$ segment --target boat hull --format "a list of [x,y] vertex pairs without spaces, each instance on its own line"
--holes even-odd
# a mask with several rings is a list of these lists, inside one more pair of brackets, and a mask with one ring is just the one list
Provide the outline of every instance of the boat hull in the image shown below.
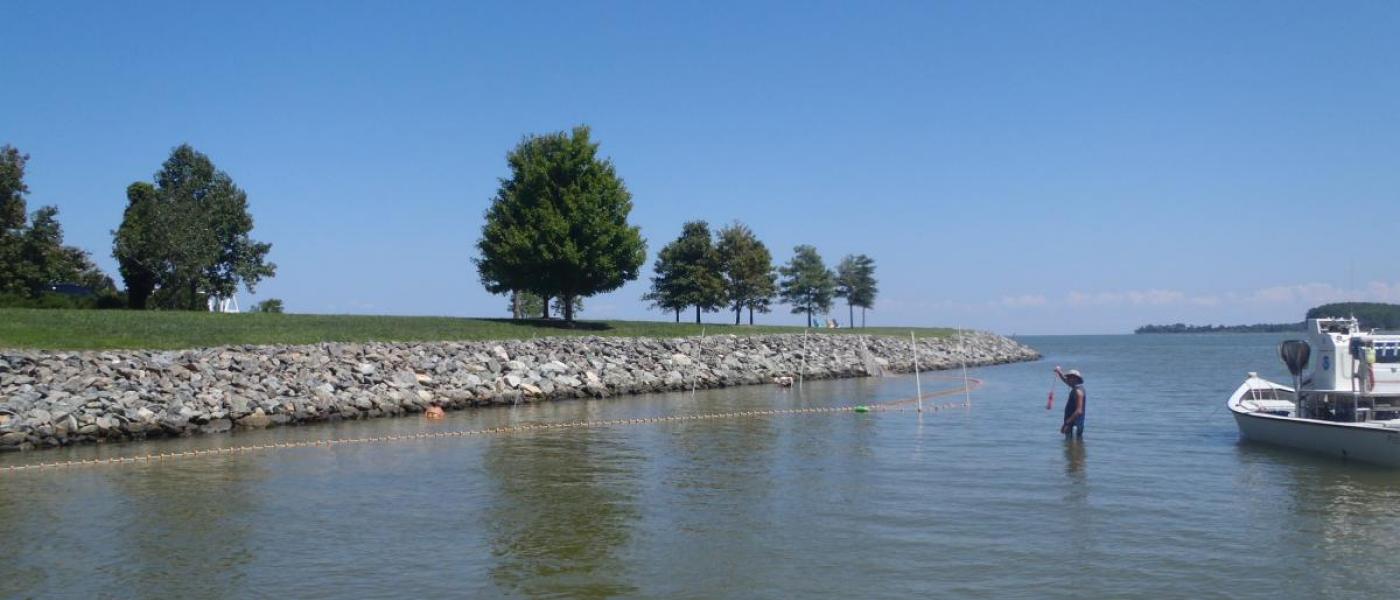
[[1393,467],[1400,467],[1400,430],[1353,426],[1286,417],[1244,414],[1236,413],[1235,417],[1242,436],[1248,440],[1303,450],[1350,460],[1354,460]]
[[1255,378],[1241,387],[1244,393],[1237,391],[1228,405],[1236,421],[1242,436],[1246,440],[1297,449],[1334,457],[1392,467],[1400,467],[1400,430],[1369,423],[1352,423],[1296,418],[1290,414],[1273,414],[1258,411],[1258,407],[1249,401],[1249,393],[1267,389],[1291,395],[1292,389]]

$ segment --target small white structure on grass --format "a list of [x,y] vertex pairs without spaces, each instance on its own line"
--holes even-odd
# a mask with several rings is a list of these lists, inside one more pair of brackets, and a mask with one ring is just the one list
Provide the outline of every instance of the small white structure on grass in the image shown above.
[[210,312],[223,313],[241,313],[236,296],[225,297],[212,295],[208,297],[208,307]]

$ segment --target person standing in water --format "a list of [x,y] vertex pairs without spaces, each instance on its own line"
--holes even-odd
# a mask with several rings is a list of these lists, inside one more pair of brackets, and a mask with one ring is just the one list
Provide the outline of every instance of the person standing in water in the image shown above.
[[1056,365],[1054,372],[1071,390],[1064,407],[1064,420],[1060,431],[1068,437],[1072,435],[1077,438],[1083,438],[1085,419],[1086,392],[1083,387],[1084,379],[1082,375],[1078,370],[1072,369],[1067,372],[1062,371],[1060,367]]

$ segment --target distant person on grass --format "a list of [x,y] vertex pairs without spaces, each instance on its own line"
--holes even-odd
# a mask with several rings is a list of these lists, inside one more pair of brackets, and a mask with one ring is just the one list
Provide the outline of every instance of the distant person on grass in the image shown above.
[[1054,372],[1071,390],[1066,402],[1064,410],[1064,420],[1060,431],[1068,437],[1072,435],[1077,438],[1082,438],[1085,424],[1085,415],[1086,393],[1083,387],[1084,379],[1081,373],[1077,370],[1073,369],[1067,372],[1062,371],[1060,366],[1056,366]]

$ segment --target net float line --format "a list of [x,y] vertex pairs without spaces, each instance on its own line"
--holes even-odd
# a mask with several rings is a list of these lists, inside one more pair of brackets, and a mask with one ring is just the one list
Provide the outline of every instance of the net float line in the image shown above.
[[[635,418],[569,421],[556,423],[533,423],[462,430],[347,438],[338,438],[232,446],[171,452],[158,452],[132,456],[43,462],[0,467],[0,475],[29,471],[62,469],[142,463],[157,463],[182,459],[303,448],[333,448],[339,446],[487,436],[545,431],[624,426],[794,415],[906,411],[910,405],[927,399],[966,393],[979,387],[984,383],[978,378],[969,378],[966,384],[905,399],[873,404],[738,411]],[[936,411],[970,407],[966,400],[935,405],[924,405],[924,411]]]

